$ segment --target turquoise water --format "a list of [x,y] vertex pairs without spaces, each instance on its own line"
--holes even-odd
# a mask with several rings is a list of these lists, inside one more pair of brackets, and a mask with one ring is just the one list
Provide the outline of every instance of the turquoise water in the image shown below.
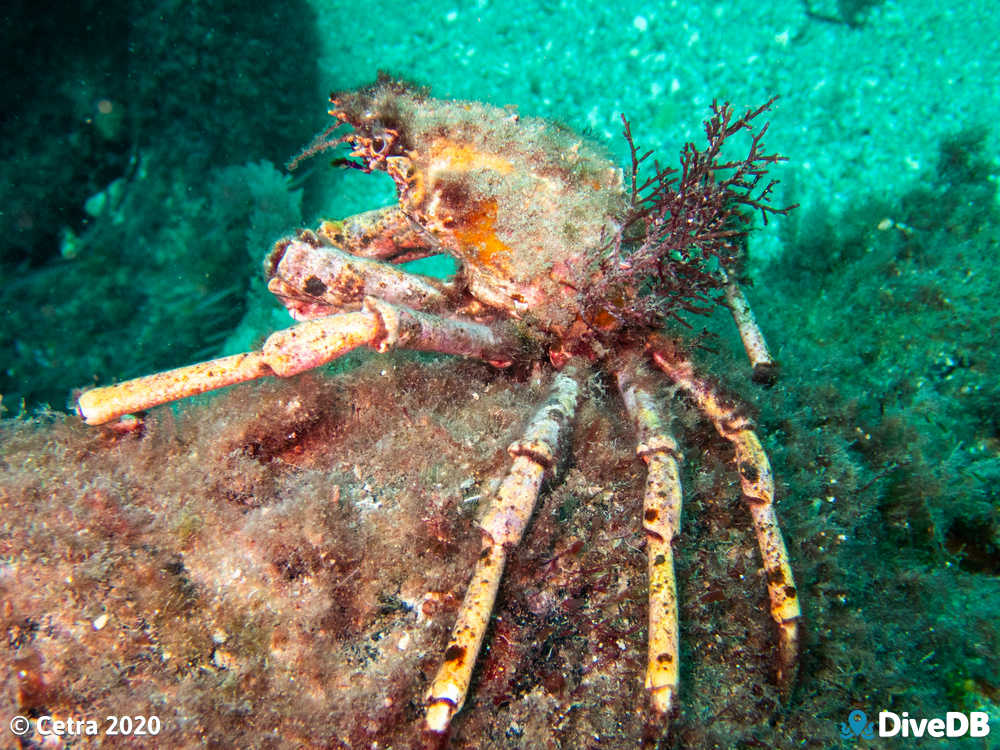
[[[289,319],[264,291],[258,265],[274,240],[296,229],[392,202],[388,179],[330,168],[321,156],[289,176],[280,167],[327,124],[327,94],[370,83],[380,69],[430,88],[435,97],[484,101],[562,123],[602,144],[624,164],[628,154],[619,116],[628,115],[637,143],[671,165],[685,141],[697,141],[713,98],[750,108],[778,95],[766,143],[789,158],[775,170],[778,202],[801,204],[794,214],[754,231],[750,243],[751,302],[784,370],[775,390],[756,389],[733,375],[740,394],[755,402],[784,494],[781,507],[811,631],[798,692],[784,713],[809,710],[830,735],[793,738],[816,747],[854,746],[838,732],[850,709],[907,711],[932,718],[950,710],[986,710],[1000,723],[996,608],[1000,601],[1000,418],[997,414],[998,226],[1000,20],[987,2],[737,2],[713,3],[532,4],[410,2],[381,5],[297,2],[233,8],[212,3],[76,6],[41,17],[20,7],[4,12],[7,81],[2,128],[0,391],[5,417],[70,406],[72,391],[251,347]],[[722,378],[741,367],[726,349],[704,359]],[[431,260],[419,270],[442,274],[448,269]]]

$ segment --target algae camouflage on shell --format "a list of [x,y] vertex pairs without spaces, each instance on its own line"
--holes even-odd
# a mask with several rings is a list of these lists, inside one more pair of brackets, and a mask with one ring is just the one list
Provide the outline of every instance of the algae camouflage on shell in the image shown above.
[[[514,381],[483,366],[443,359],[416,363],[403,356],[372,358],[350,375],[307,377],[235,390],[176,416],[158,410],[142,434],[119,437],[82,428],[75,419],[54,415],[4,427],[6,548],[4,583],[9,654],[19,671],[7,677],[11,709],[59,714],[156,713],[164,725],[160,740],[186,747],[204,737],[211,744],[266,747],[297,740],[307,746],[404,745],[419,735],[423,695],[478,550],[476,510],[505,470],[506,452],[545,387],[529,376]],[[600,381],[590,385],[597,399],[579,415],[573,438],[578,458],[557,492],[545,496],[523,549],[514,557],[476,692],[457,725],[452,746],[528,747],[554,740],[563,746],[585,746],[588,736],[627,743],[642,735],[639,702],[646,600],[639,532],[642,468]],[[738,735],[774,713],[764,595],[722,603],[727,615],[712,619],[733,572],[756,577],[755,548],[737,507],[708,535],[710,555],[703,549],[689,561],[686,618],[712,643],[703,658],[692,654],[688,693],[708,698],[723,678],[737,714],[714,721],[720,736]],[[726,467],[691,478],[692,489],[729,484]],[[720,442],[691,414],[696,440],[713,446]],[[709,536],[743,538],[729,553]]]

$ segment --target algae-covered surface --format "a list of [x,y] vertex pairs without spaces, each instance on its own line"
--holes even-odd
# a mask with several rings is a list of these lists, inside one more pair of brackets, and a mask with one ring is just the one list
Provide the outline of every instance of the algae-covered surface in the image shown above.
[[[503,370],[458,358],[365,352],[288,381],[260,381],[150,412],[138,431],[86,427],[68,408],[75,390],[258,345],[267,331],[290,323],[258,278],[260,260],[281,234],[392,201],[391,184],[317,160],[288,177],[279,166],[323,127],[326,92],[369,83],[380,68],[430,87],[436,97],[482,100],[559,121],[628,160],[618,113],[628,114],[637,143],[671,165],[682,142],[695,139],[713,97],[753,107],[780,93],[766,141],[790,159],[775,170],[781,203],[801,206],[750,235],[749,298],[782,370],[772,388],[754,384],[730,319],[688,317],[698,367],[748,404],[775,471],[778,509],[804,609],[803,654],[793,692],[782,698],[775,682],[775,638],[760,561],[728,442],[684,399],[663,388],[683,457],[684,529],[676,545],[681,645],[679,709],[667,724],[648,713],[644,685],[647,583],[641,513],[644,469],[613,382],[598,372],[587,381],[559,474],[547,483],[523,544],[512,554],[467,704],[442,742],[457,748],[994,747],[1000,727],[1000,436],[997,136],[998,21],[988,3],[750,2],[720,4],[438,5],[254,4],[253,12],[215,4],[75,4],[70,17],[13,6],[3,12],[9,73],[4,93],[0,350],[0,623],[3,629],[0,747],[40,747],[39,716],[98,721],[100,736],[64,737],[66,746],[400,748],[435,743],[421,729],[424,692],[437,668],[481,541],[476,522],[509,465],[507,450],[545,394],[553,373],[547,364]],[[852,710],[934,719],[952,711],[988,713],[994,731],[984,738],[857,738],[847,723]],[[106,735],[108,715],[158,717],[159,735],[141,741]],[[19,740],[6,729],[14,715],[31,719],[33,736]]]

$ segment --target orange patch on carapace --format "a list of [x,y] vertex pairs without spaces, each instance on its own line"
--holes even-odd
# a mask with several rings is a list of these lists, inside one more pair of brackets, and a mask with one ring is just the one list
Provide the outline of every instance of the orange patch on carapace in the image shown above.
[[440,138],[433,141],[430,146],[429,153],[432,171],[438,166],[451,171],[469,171],[479,169],[490,170],[502,174],[508,174],[514,171],[514,165],[508,160],[495,154],[480,151],[471,144],[452,141]]
[[463,216],[461,221],[453,230],[455,236],[465,254],[470,260],[474,258],[478,265],[496,268],[502,270],[509,266],[512,250],[497,237],[495,227],[497,212],[497,203],[494,198],[478,203],[475,208]]
[[589,323],[597,329],[603,331],[613,331],[619,324],[619,320],[610,311],[607,307],[602,306],[594,313]]

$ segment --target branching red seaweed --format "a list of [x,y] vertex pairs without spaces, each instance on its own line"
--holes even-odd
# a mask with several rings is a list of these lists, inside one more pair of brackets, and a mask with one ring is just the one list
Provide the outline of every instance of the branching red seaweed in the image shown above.
[[[759,211],[765,225],[770,214],[786,214],[796,206],[776,207],[770,203],[776,180],[765,180],[770,165],[786,158],[776,153],[766,153],[762,139],[769,124],[756,128],[755,120],[771,107],[777,97],[735,119],[733,106],[712,101],[712,117],[703,123],[708,145],[702,150],[689,141],[682,150],[679,170],[653,162],[653,174],[640,183],[638,174],[654,152],[650,150],[640,153],[634,141],[629,121],[622,115],[623,133],[631,151],[630,196],[626,212],[599,251],[589,271],[589,282],[581,285],[585,310],[608,313],[622,324],[637,327],[659,326],[666,318],[677,318],[681,311],[703,314],[710,312],[719,299],[727,273],[738,272],[743,253],[743,239],[750,229],[753,214]],[[743,159],[723,160],[722,149],[728,139],[743,130],[752,136],[747,155]],[[621,302],[608,308],[608,300]]]

